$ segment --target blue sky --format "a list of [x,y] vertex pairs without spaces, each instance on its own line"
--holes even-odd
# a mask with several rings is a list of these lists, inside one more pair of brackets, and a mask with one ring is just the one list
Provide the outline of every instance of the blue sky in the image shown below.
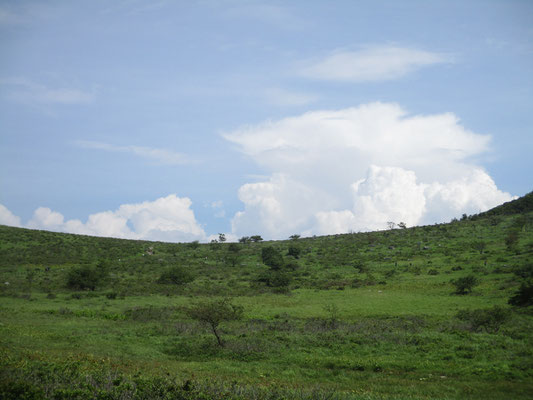
[[463,213],[476,213],[531,191],[533,104],[533,4],[529,1],[257,1],[2,1],[0,8],[0,224],[97,235],[177,241],[208,240],[221,231],[234,238],[257,233],[267,238],[284,238],[293,233],[312,235],[385,228],[388,220],[413,225],[446,221]]

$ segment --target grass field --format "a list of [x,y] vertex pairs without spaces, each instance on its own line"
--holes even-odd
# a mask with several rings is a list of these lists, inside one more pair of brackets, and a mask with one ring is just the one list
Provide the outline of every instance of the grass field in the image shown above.
[[[465,399],[528,399],[533,397],[533,315],[531,305],[512,306],[507,303],[522,286],[530,285],[533,274],[533,215],[530,194],[511,206],[441,225],[270,242],[245,243],[177,244],[98,238],[0,227],[0,296],[0,398],[79,398],[126,399],[130,398],[335,399]],[[221,322],[216,327],[224,345],[219,345],[209,325],[190,312],[197,304],[214,304],[223,300],[243,308],[242,317]],[[456,282],[471,275],[477,283],[460,295]],[[268,265],[264,248],[273,248],[282,263]]]

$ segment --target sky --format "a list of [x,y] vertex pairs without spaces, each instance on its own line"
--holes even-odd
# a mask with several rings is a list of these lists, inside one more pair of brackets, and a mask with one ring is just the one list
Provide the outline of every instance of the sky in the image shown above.
[[281,1],[207,0],[25,1],[0,0],[0,224],[91,235],[179,242],[198,240],[206,243],[222,233],[230,240],[257,234],[266,239],[284,239],[293,234],[308,236],[386,229],[390,221],[410,226],[449,222],[453,217],[481,212],[533,190],[533,2],[527,0]]

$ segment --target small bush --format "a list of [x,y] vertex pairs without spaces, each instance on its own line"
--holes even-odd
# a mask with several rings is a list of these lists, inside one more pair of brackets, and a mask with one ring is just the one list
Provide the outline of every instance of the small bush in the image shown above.
[[533,284],[527,284],[523,283],[515,294],[509,299],[508,304],[515,306],[524,307],[533,305]]
[[279,288],[288,287],[291,281],[291,276],[287,272],[275,270],[274,271],[266,271],[259,276],[258,281],[264,283],[268,286],[274,288]]
[[283,258],[281,254],[278,250],[271,246],[268,246],[263,248],[261,253],[262,261],[265,265],[269,266],[273,270],[278,270],[282,268],[284,264]]
[[364,273],[368,272],[368,268],[365,264],[364,262],[360,261],[356,261],[353,266],[354,266],[355,269],[358,270],[359,273]]
[[503,323],[510,319],[511,314],[509,310],[498,306],[488,309],[466,310],[462,310],[457,313],[456,317],[461,320],[468,323],[470,331],[479,332],[497,333]]
[[297,246],[293,245],[290,245],[288,249],[288,251],[287,255],[295,258],[298,259],[301,253],[301,249]]
[[473,275],[470,275],[463,277],[450,281],[456,288],[455,293],[461,295],[467,294],[472,292],[473,288],[479,284],[479,279]]
[[68,271],[67,278],[67,287],[77,290],[89,290],[94,291],[97,286],[106,275],[106,269],[88,265],[82,265],[84,266],[74,267]]
[[185,269],[179,266],[175,266],[170,268],[163,272],[157,281],[157,283],[162,284],[166,284],[183,285],[192,282],[194,279],[193,275]]

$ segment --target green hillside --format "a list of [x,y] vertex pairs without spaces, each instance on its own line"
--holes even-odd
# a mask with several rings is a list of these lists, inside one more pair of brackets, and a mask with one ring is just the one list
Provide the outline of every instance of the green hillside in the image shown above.
[[168,243],[100,238],[0,226],[0,398],[113,399],[147,398],[206,399],[425,399],[520,399],[533,398],[532,278],[533,274],[533,192],[522,198],[483,213],[446,224],[373,232],[263,242],[223,243]]

